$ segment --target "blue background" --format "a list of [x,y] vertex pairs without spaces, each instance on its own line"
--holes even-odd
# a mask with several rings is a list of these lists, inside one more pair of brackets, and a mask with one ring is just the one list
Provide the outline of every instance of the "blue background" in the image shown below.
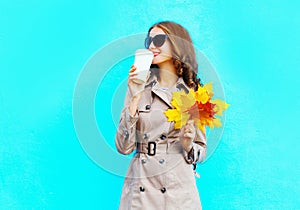
[[[131,1],[120,0],[109,3],[102,1],[15,1],[0,1],[0,209],[117,209],[124,178],[107,172],[94,163],[82,149],[74,129],[72,114],[72,99],[76,81],[85,63],[99,49],[118,38],[147,31],[149,26],[158,21],[171,20],[178,22],[188,29],[196,46],[204,53],[215,67],[222,81],[226,95],[226,101],[231,104],[228,111],[222,140],[212,156],[197,169],[201,176],[197,183],[204,209],[300,209],[300,163],[298,154],[300,150],[300,137],[298,124],[300,101],[299,87],[300,51],[300,19],[299,10],[300,4],[295,1],[216,1]],[[120,74],[126,78],[127,70],[123,70]],[[115,129],[105,130],[113,136]]]

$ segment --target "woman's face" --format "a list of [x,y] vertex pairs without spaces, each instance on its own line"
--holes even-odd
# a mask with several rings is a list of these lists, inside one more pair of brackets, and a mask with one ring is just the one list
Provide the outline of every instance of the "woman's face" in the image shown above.
[[[153,64],[158,64],[158,65],[167,61],[171,60],[172,56],[172,51],[171,44],[168,38],[166,38],[164,43],[162,46],[158,47],[155,46],[152,41],[149,47],[149,50],[153,52],[154,56],[152,63]],[[165,34],[165,32],[161,29],[157,27],[153,27],[155,28],[152,28],[149,34],[150,37],[154,37],[159,34]]]

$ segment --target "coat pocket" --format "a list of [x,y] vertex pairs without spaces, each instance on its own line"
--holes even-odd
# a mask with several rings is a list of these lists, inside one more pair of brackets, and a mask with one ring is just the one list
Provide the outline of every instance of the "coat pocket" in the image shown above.
[[150,112],[151,108],[151,104],[146,102],[147,101],[141,101],[141,102],[138,106],[138,112]]

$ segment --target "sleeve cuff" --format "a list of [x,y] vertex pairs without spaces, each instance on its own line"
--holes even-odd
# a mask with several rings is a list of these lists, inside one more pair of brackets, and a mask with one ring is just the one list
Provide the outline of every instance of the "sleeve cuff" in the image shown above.
[[185,157],[184,155],[185,160],[188,164],[192,164],[194,161],[194,145],[190,150],[189,152],[185,152]]
[[202,162],[202,161],[204,158],[202,156],[201,146],[193,142],[193,146],[189,152],[185,152],[185,153],[184,157],[186,162],[189,164],[195,164],[198,160],[198,162]]

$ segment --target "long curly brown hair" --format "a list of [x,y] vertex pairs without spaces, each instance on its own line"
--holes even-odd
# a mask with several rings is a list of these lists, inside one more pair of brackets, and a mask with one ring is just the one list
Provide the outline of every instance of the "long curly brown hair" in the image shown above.
[[[201,78],[197,78],[198,68],[198,64],[196,58],[195,50],[190,36],[187,30],[181,25],[171,21],[163,21],[155,24],[149,28],[148,32],[148,36],[153,27],[157,27],[163,30],[168,36],[171,43],[173,55],[172,56],[173,63],[179,77],[182,77],[187,86],[196,90],[198,89],[198,85],[202,86],[200,79]],[[151,73],[158,75],[158,65],[151,65]]]

